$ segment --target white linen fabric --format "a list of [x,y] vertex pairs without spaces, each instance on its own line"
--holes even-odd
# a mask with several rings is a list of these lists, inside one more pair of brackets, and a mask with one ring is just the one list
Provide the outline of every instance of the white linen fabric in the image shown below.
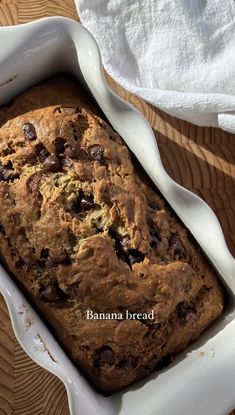
[[100,48],[104,66],[108,73],[126,89],[136,94],[172,115],[201,126],[218,126],[233,133],[235,132],[235,0],[76,0],[79,15],[83,24],[93,34]]

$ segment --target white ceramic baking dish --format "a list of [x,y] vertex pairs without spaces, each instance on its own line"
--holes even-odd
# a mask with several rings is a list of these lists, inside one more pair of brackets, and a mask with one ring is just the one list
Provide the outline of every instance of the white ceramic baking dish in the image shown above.
[[167,368],[145,380],[109,397],[104,397],[93,389],[70,361],[4,269],[0,267],[0,289],[7,303],[16,336],[24,349],[33,360],[59,377],[64,383],[67,389],[71,414],[75,415],[128,415],[132,412],[136,415],[200,415],[225,415],[235,407],[235,314],[234,310],[235,276],[235,261],[227,249],[220,226],[211,209],[200,199],[187,190],[182,188],[169,178],[162,165],[153,134],[149,125],[139,112],[119,98],[109,89],[103,77],[99,50],[92,36],[80,24],[68,19],[55,17],[43,19],[26,25],[0,28],[0,105],[7,103],[23,90],[57,72],[67,71],[74,74],[90,91],[112,125],[122,136],[152,179],[179,216],[194,235],[220,275],[230,287],[230,299],[229,304],[222,317],[195,343],[183,353]]

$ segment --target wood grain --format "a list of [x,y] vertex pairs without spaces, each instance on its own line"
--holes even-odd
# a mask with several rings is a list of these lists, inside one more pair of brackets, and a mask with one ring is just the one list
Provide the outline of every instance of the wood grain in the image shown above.
[[[176,181],[200,195],[209,204],[219,217],[224,231],[227,242],[233,254],[235,254],[235,137],[218,129],[210,128],[201,128],[172,117],[155,108],[137,97],[128,93],[118,85],[106,74],[107,81],[115,91],[140,109],[148,119],[155,132],[163,162],[166,169]],[[50,373],[42,369],[29,359],[15,340],[6,306],[2,297],[0,295],[0,415],[69,415],[66,392],[62,383]],[[0,25],[6,25],[22,23],[52,15],[61,15],[78,20],[73,0],[0,0]],[[231,415],[235,415],[234,411]]]
[[12,408],[12,404],[14,397],[14,343],[15,341],[13,332],[11,326],[11,324],[5,304],[1,300],[0,305],[0,414],[11,414]]
[[0,296],[0,415],[69,415],[68,405],[66,391],[61,381],[57,378],[34,363],[25,353],[15,338],[11,325],[6,305],[2,296]]

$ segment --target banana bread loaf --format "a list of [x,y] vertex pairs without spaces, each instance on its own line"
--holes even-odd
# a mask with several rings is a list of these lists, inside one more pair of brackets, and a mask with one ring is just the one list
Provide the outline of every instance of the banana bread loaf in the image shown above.
[[54,77],[31,89],[0,110],[0,257],[2,262],[22,286],[53,328],[64,347],[74,362],[100,391],[113,392],[142,378],[170,362],[175,354],[182,350],[219,316],[223,308],[223,293],[215,273],[162,198],[138,169],[133,167],[134,162],[124,142],[100,116],[98,111],[74,79],[63,75]]

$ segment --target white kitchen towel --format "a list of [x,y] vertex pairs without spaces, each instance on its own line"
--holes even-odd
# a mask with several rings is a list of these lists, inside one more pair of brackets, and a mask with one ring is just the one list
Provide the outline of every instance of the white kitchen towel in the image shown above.
[[126,89],[138,95],[172,115],[202,126],[218,126],[228,131],[235,133],[235,0],[76,0],[79,15],[83,24],[93,34],[100,48],[104,66],[109,74]]

